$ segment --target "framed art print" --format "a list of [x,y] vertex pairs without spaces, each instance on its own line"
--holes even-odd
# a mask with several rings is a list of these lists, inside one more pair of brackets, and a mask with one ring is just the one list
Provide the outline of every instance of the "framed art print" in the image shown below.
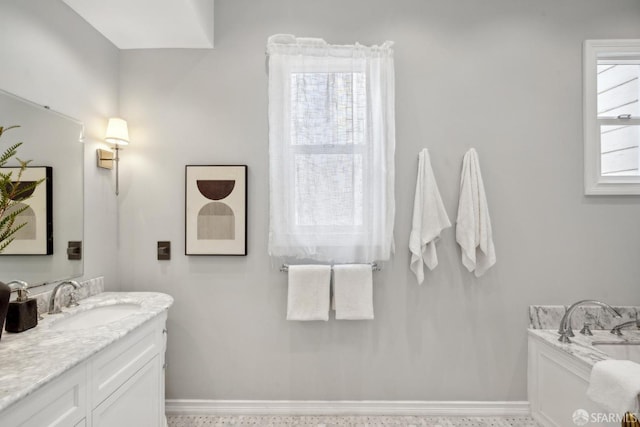
[[185,255],[247,255],[247,165],[187,165],[185,176],[186,189],[185,194]]
[[[20,195],[14,200],[15,204],[9,211],[27,207],[24,211],[17,216],[14,225],[25,224],[13,236],[14,240],[3,250],[2,255],[53,255],[52,181],[52,167],[27,167],[20,178],[19,186],[29,185],[39,180],[45,180],[31,191]],[[12,178],[19,176],[20,168],[2,168],[3,173],[12,172]]]

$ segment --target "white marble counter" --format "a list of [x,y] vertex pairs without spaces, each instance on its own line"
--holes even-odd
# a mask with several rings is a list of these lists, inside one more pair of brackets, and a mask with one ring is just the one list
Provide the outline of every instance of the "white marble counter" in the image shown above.
[[[104,292],[81,301],[78,307],[63,309],[63,313],[54,315],[45,315],[44,319],[39,321],[38,326],[30,330],[15,334],[4,332],[0,341],[0,412],[12,404],[24,398],[63,373],[82,362],[169,308],[173,302],[173,298],[167,294],[140,292]],[[133,313],[124,318],[99,327],[69,331],[52,330],[51,325],[61,318],[98,306],[118,303],[135,303],[141,306],[140,310]]]
[[634,329],[625,329],[622,331],[624,335],[620,337],[610,333],[609,330],[592,330],[593,336],[587,336],[574,331],[575,337],[570,338],[573,343],[561,343],[558,339],[559,335],[557,330],[541,329],[533,329],[529,328],[528,334],[552,345],[590,367],[599,361],[612,358],[593,345],[595,343],[640,343],[640,330]]

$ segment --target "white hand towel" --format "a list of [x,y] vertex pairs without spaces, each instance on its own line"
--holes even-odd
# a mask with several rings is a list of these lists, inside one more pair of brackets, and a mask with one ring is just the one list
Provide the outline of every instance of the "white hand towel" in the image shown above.
[[637,413],[640,409],[638,401],[640,392],[640,364],[627,360],[616,360],[610,359],[597,362],[593,367],[591,373],[589,387],[587,391],[588,397],[609,411],[619,415],[623,415],[627,412]]
[[409,245],[411,256],[410,268],[416,276],[418,283],[422,284],[424,279],[423,262],[432,271],[438,264],[436,249],[436,243],[439,239],[442,231],[451,225],[442,201],[431,165],[428,149],[423,149],[419,154],[418,172],[415,192],[412,229],[410,234]]
[[330,300],[330,288],[331,266],[327,265],[290,265],[288,271],[288,289],[287,320],[309,321],[316,320],[328,321],[329,306]]
[[334,273],[334,293],[335,301],[336,319],[349,320],[369,320],[374,318],[373,307],[372,276],[372,269],[370,264],[354,264],[350,265],[337,265],[333,267]]
[[463,264],[470,272],[474,271],[476,277],[483,275],[496,261],[495,250],[492,235],[492,230],[487,201],[480,169],[478,157],[476,150],[472,148],[464,155],[460,187],[460,194],[457,218],[456,233],[456,240],[461,247]]

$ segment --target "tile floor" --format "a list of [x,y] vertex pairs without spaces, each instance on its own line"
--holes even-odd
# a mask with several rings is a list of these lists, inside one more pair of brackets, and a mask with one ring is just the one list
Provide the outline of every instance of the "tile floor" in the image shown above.
[[528,417],[433,417],[411,416],[185,416],[167,416],[168,427],[225,427],[229,426],[248,427],[278,427],[301,426],[326,427],[379,427],[392,426],[415,427],[540,427],[535,421]]

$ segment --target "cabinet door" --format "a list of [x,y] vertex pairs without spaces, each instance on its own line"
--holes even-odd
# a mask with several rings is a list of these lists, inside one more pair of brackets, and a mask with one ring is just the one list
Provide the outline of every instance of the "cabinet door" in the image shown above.
[[94,407],[100,404],[107,398],[129,378],[130,378],[156,355],[161,351],[160,331],[163,326],[153,322],[138,329],[105,349],[95,356],[91,364],[93,381],[91,387],[92,405]]
[[74,368],[61,377],[54,380],[0,414],[0,427],[71,427],[82,424],[87,410],[86,397],[86,365],[82,364],[81,366]]
[[92,416],[92,427],[147,427],[162,426],[164,422],[160,416],[160,409],[158,399],[160,383],[158,373],[161,368],[160,364],[161,358],[157,355],[146,364],[94,410]]

